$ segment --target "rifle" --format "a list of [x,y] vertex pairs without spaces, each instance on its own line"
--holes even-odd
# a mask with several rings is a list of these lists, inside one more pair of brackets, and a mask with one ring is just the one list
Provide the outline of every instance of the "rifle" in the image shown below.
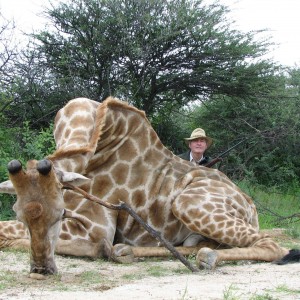
[[230,148],[228,149],[224,152],[217,156],[217,157],[206,164],[203,166],[207,167],[211,167],[217,163],[217,162],[221,161],[223,156],[224,156],[228,153],[233,149],[245,141],[246,141],[247,138],[246,138],[242,140]]

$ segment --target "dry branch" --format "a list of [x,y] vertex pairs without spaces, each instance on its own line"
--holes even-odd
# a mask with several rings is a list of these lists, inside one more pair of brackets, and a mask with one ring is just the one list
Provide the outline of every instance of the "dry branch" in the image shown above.
[[120,204],[116,205],[111,204],[107,203],[92,195],[77,187],[67,183],[64,183],[64,187],[67,188],[71,189],[81,194],[87,199],[95,202],[106,207],[107,208],[115,210],[124,210],[128,213],[137,221],[143,226],[145,230],[146,230],[164,246],[178,259],[188,268],[193,272],[199,272],[199,269],[198,269],[191,265],[187,259],[181,254],[177,251],[175,247],[162,237],[160,233],[156,231],[150,226],[146,223],[143,220],[140,216],[136,214],[130,206],[125,203],[121,201],[120,200]]

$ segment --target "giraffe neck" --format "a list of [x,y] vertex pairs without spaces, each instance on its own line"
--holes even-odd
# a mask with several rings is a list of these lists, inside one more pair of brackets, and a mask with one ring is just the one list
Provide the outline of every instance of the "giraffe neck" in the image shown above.
[[79,98],[71,101],[57,113],[55,120],[54,135],[56,143],[57,149],[54,153],[47,157],[53,161],[54,165],[59,169],[71,172],[75,172],[85,174],[85,169],[89,160],[94,153],[97,140],[101,126],[97,120],[99,120],[97,114],[99,103],[85,98]]
[[166,166],[166,162],[171,160],[174,156],[171,151],[164,147],[151,125],[147,119],[144,113],[119,101],[111,100],[103,103],[99,108],[100,114],[105,120],[101,129],[100,135],[97,146],[95,150],[95,155],[90,159],[87,171],[88,172],[101,164],[102,165],[109,161],[109,164],[105,167],[108,169],[114,169],[118,165],[126,165],[131,166],[131,171],[134,170],[138,172],[143,170],[148,171]]
[[156,199],[162,199],[172,198],[178,190],[175,183],[179,176],[183,174],[177,171],[174,172],[174,166],[180,161],[176,156],[163,145],[147,119],[144,113],[122,102],[109,99],[99,106],[99,115],[104,122],[103,122],[94,154],[89,161],[86,169],[86,173],[89,178],[93,178],[92,189],[92,193],[100,198],[104,201],[108,201],[114,203],[120,200],[130,204],[133,207],[139,208],[148,198],[150,202]]

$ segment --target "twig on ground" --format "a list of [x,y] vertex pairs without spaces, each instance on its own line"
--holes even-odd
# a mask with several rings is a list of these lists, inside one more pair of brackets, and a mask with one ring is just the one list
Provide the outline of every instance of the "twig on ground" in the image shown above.
[[127,212],[144,227],[144,229],[148,231],[152,236],[158,240],[178,259],[188,268],[193,272],[199,272],[199,269],[198,269],[191,265],[187,259],[181,254],[177,251],[175,247],[162,237],[159,232],[156,231],[146,223],[136,214],[130,206],[125,203],[121,201],[119,205],[114,205],[103,201],[99,199],[99,198],[88,193],[78,187],[72,185],[67,183],[64,183],[64,187],[69,188],[81,194],[87,199],[98,203],[110,209],[117,210],[124,210]]

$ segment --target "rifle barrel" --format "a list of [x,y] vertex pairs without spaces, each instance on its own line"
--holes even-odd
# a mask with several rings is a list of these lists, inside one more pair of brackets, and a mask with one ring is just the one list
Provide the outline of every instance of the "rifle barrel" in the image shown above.
[[224,155],[225,155],[233,149],[239,145],[243,142],[246,141],[247,138],[246,138],[242,140],[222,153],[219,155],[214,159],[209,162],[205,165],[203,166],[210,167],[212,166],[221,160]]
[[222,153],[217,157],[221,158],[222,157],[233,149],[246,140],[246,138],[242,140],[230,148],[225,151],[225,152]]

